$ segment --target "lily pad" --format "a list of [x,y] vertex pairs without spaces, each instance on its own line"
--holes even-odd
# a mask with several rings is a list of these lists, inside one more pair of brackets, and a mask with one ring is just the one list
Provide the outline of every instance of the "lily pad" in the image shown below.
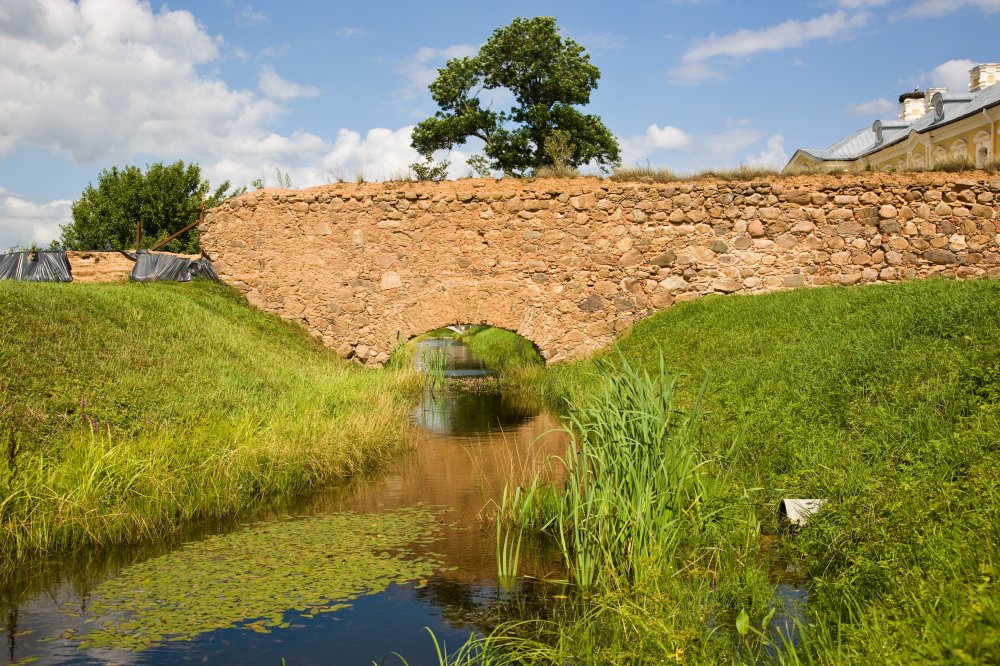
[[390,585],[425,579],[441,566],[438,560],[417,556],[408,546],[435,536],[439,528],[434,513],[421,507],[374,514],[344,513],[254,525],[244,530],[192,543],[166,555],[126,568],[94,589],[88,613],[100,622],[78,636],[67,630],[62,637],[88,645],[140,651],[168,641],[185,640],[212,631],[238,626],[259,633],[290,626],[284,615],[291,613],[306,617],[347,608],[360,595],[381,592]]

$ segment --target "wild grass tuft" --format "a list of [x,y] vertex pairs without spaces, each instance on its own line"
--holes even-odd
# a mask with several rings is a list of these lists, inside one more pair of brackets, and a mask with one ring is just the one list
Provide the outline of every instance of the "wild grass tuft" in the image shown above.
[[576,178],[580,176],[580,172],[576,168],[569,166],[564,166],[550,165],[537,168],[532,172],[531,177],[536,178]]

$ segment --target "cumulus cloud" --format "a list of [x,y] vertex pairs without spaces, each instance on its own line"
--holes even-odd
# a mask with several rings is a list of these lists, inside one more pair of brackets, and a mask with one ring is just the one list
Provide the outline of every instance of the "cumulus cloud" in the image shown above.
[[960,92],[968,89],[969,81],[969,71],[976,63],[968,59],[952,59],[932,69],[928,76],[928,80],[931,86],[943,86],[954,92]]
[[654,123],[649,125],[643,134],[627,137],[620,140],[623,164],[632,164],[645,157],[657,150],[680,150],[690,147],[693,143],[692,137],[681,129],[667,125],[661,127]]
[[472,45],[460,44],[439,49],[428,47],[423,47],[413,54],[403,59],[397,66],[397,72],[405,78],[405,85],[395,94],[400,101],[409,101],[426,92],[429,84],[435,80],[438,74],[438,69],[444,66],[447,60],[473,56],[478,52],[478,48]]
[[701,144],[705,151],[717,158],[723,159],[730,158],[746,149],[758,141],[760,134],[757,130],[744,126],[732,128],[704,136],[701,140]]
[[979,10],[985,13],[1000,13],[1000,0],[921,0],[913,4],[905,14],[912,17],[939,17],[965,9],[972,9]]
[[17,195],[0,188],[0,252],[12,247],[29,246],[33,243],[44,247],[61,235],[60,225],[65,225],[71,222],[71,204],[69,200],[59,199],[48,202],[37,202]]
[[721,75],[719,71],[707,65],[706,61],[721,58],[746,58],[763,51],[778,51],[803,45],[807,42],[819,39],[832,39],[867,24],[868,16],[865,12],[855,13],[836,11],[806,21],[792,20],[758,30],[745,29],[721,36],[713,34],[696,42],[683,53],[681,64],[670,71],[670,77],[676,83],[683,85],[696,85],[706,79],[717,78]]
[[[279,134],[269,128],[295,98],[317,94],[314,87],[285,80],[268,66],[258,74],[259,91],[232,88],[211,69],[220,58],[221,39],[208,34],[189,12],[163,8],[156,11],[140,0],[3,0],[0,13],[0,159],[17,147],[39,147],[69,156],[78,162],[99,165],[128,162],[139,156],[152,161],[181,159],[201,163],[204,174],[216,183],[229,179],[238,187],[262,176],[273,181],[275,166],[289,173],[295,186],[304,187],[342,178],[352,181],[360,171],[368,181],[401,176],[418,156],[409,146],[412,127],[373,129],[364,135],[344,129],[332,139],[303,131]],[[69,221],[69,202],[61,199],[44,204],[0,190],[0,245],[46,243],[59,234],[58,226]],[[473,53],[473,46],[419,52],[416,62],[427,68],[436,60]],[[451,154],[453,175],[464,175],[466,154],[456,151]]]
[[234,90],[218,78],[199,75],[198,68],[219,58],[217,40],[206,33],[189,12],[164,9],[155,14],[148,4],[130,0],[49,0],[41,3],[13,0],[7,4],[0,23],[0,110],[0,151],[16,145],[35,145],[62,151],[81,162],[121,160],[139,152],[164,153],[163,145],[178,150],[175,154],[197,156],[222,149],[235,139],[262,135],[260,127],[280,114],[281,107],[246,90]]
[[279,76],[271,66],[267,65],[262,67],[258,75],[258,86],[267,98],[285,101],[300,97],[312,97],[318,94],[318,89],[312,86],[304,85],[286,80]]
[[746,155],[746,162],[752,166],[765,167],[779,169],[785,166],[788,161],[788,156],[784,148],[784,140],[782,135],[778,134],[773,134],[767,141],[765,146],[762,151],[756,154]]
[[850,105],[846,108],[849,114],[859,116],[870,116],[883,114],[893,110],[895,107],[889,99],[883,97]]

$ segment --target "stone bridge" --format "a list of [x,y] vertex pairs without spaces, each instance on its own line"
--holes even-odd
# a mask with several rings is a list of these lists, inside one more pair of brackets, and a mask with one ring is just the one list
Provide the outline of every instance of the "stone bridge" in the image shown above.
[[657,184],[621,183],[596,178],[329,185],[300,191],[266,190],[248,193],[209,212],[201,229],[203,247],[223,280],[243,292],[251,304],[299,323],[341,355],[372,366],[386,362],[395,345],[428,330],[452,324],[482,323],[511,330],[533,341],[549,362],[580,357],[606,345],[635,321],[669,305],[711,294],[753,293],[807,286],[864,284],[938,275],[955,278],[1000,276],[997,198],[1000,194],[1000,177],[971,171],[963,174],[824,175],[777,178],[770,182],[698,181]]

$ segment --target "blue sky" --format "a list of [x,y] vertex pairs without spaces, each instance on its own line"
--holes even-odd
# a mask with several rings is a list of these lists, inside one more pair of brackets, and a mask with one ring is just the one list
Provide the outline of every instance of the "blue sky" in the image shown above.
[[[936,84],[965,91],[969,66],[1000,60],[1000,0],[818,0],[811,2],[738,2],[731,0],[665,0],[638,2],[281,2],[229,0],[176,1],[165,4],[123,0],[0,0],[0,247],[52,240],[70,217],[70,204],[104,167],[181,160],[198,162],[214,184],[226,179],[243,186],[262,175],[273,184],[275,167],[287,172],[296,188],[356,177],[360,170],[369,181],[399,176],[416,157],[408,147],[411,126],[436,110],[425,88],[448,58],[472,54],[495,29],[520,16],[551,15],[567,35],[586,47],[603,76],[589,106],[621,140],[625,164],[653,164],[683,173],[711,167],[762,164],[781,167],[797,147],[822,147],[877,118],[895,118],[899,93]],[[480,149],[474,139],[451,155],[453,176],[466,175],[465,159]]]

